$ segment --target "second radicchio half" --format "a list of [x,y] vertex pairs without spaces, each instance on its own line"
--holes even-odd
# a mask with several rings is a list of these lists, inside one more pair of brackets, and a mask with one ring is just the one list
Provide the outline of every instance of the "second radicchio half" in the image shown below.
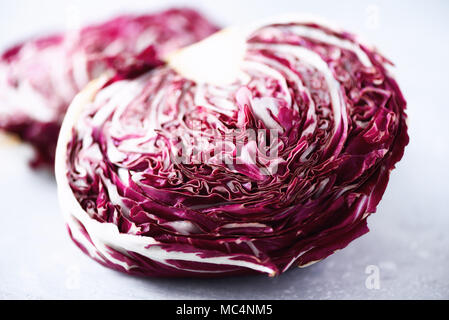
[[218,29],[196,11],[189,9],[170,9],[155,14],[139,15],[124,15],[99,24],[85,27],[77,31],[58,34],[27,41],[9,49],[1,55],[0,64],[0,129],[18,135],[23,140],[30,143],[38,152],[33,164],[38,165],[42,163],[53,164],[57,137],[65,111],[75,95],[91,80],[106,72],[120,76],[132,76],[161,64],[161,59],[170,52],[198,41],[214,32]]

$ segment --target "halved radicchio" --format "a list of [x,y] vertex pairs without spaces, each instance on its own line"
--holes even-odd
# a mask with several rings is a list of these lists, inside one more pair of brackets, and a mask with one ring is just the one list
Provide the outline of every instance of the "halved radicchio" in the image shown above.
[[162,57],[172,51],[201,40],[218,29],[195,11],[190,9],[170,9],[155,14],[139,15],[123,15],[100,24],[85,27],[80,30],[36,39],[24,42],[5,51],[0,59],[0,129],[18,135],[23,140],[30,143],[38,152],[33,164],[38,165],[42,163],[53,164],[58,133],[66,110],[75,95],[93,79],[106,72],[114,73],[119,77],[124,75],[132,76],[161,64]]
[[[58,144],[56,167],[59,195],[72,239],[88,255],[105,266],[131,274],[154,276],[217,276],[257,272],[275,276],[294,266],[304,267],[323,259],[367,232],[367,217],[374,212],[386,188],[390,172],[401,158],[408,141],[404,98],[396,82],[386,68],[391,64],[374,49],[361,43],[351,34],[319,24],[296,19],[271,22],[252,29],[236,28],[237,39],[243,39],[243,54],[238,64],[221,69],[237,69],[234,80],[224,83],[213,83],[196,78],[171,67],[177,63],[161,66],[134,79],[113,80],[101,78],[91,83],[74,101],[65,119]],[[205,55],[189,67],[209,66],[198,73],[209,74],[215,72]],[[224,38],[213,43],[217,52],[226,49]],[[184,50],[199,54],[201,50],[191,50],[205,41]],[[242,44],[235,42],[234,51]]]

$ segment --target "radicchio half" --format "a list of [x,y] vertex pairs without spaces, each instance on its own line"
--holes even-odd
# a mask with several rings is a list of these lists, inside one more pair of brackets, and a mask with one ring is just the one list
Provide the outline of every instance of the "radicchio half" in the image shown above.
[[258,272],[274,276],[294,266],[304,267],[323,259],[367,232],[367,217],[374,212],[386,188],[390,172],[401,158],[408,141],[404,98],[396,82],[387,70],[391,63],[374,49],[359,42],[352,34],[315,23],[292,20],[263,25],[245,36],[245,52],[238,77],[231,83],[224,85],[193,81],[167,66],[161,66],[134,79],[116,81],[98,80],[77,97],[67,115],[58,145],[56,171],[60,198],[72,239],[89,256],[104,265],[127,273],[152,276],[189,276],[208,277]]

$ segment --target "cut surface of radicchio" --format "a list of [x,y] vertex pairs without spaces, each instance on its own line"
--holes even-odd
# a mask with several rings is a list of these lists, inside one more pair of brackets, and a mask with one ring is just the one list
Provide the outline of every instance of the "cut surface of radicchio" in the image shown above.
[[408,141],[404,98],[396,82],[387,70],[391,63],[372,48],[362,44],[351,34],[318,24],[293,20],[263,25],[244,35],[245,49],[236,79],[227,84],[215,84],[190,79],[166,64],[136,78],[111,81],[100,79],[92,83],[75,99],[66,117],[58,144],[56,168],[59,195],[71,237],[84,252],[103,265],[126,273],[151,276],[185,276],[208,277],[252,273],[279,275],[294,266],[304,267],[325,258],[367,232],[367,217],[374,212],[386,188],[390,172],[402,157]]
[[93,79],[106,72],[113,73],[118,77],[130,77],[160,65],[163,57],[170,52],[199,41],[218,29],[193,9],[170,9],[153,14],[139,15],[123,15],[100,24],[85,27],[79,30],[30,40],[13,47],[4,52],[0,60],[0,129],[17,135],[23,140],[30,143],[37,152],[33,165],[53,164],[58,133],[66,110],[75,95]]

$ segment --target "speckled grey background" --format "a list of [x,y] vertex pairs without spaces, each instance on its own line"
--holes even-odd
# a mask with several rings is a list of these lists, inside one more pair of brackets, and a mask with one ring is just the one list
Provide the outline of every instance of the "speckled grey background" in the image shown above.
[[[391,182],[376,214],[368,219],[371,232],[327,259],[308,268],[292,270],[274,279],[259,276],[209,280],[187,279],[143,279],[127,276],[102,267],[85,256],[69,240],[58,206],[52,176],[46,172],[32,172],[25,163],[32,153],[26,146],[0,144],[0,298],[7,299],[103,299],[378,299],[449,299],[449,133],[448,125],[449,61],[449,1],[439,1],[236,1],[223,1],[191,1],[186,4],[200,8],[223,24],[239,23],[286,12],[307,12],[321,15],[367,38],[396,63],[398,80],[409,103],[410,129],[411,142],[402,161],[392,175]],[[72,1],[1,1],[0,6],[0,48],[18,39],[55,28],[65,28],[69,13],[78,12],[81,21],[92,21],[96,17],[105,17],[123,10],[130,11],[146,8],[156,8],[169,3],[182,4],[187,2],[173,1]]]

